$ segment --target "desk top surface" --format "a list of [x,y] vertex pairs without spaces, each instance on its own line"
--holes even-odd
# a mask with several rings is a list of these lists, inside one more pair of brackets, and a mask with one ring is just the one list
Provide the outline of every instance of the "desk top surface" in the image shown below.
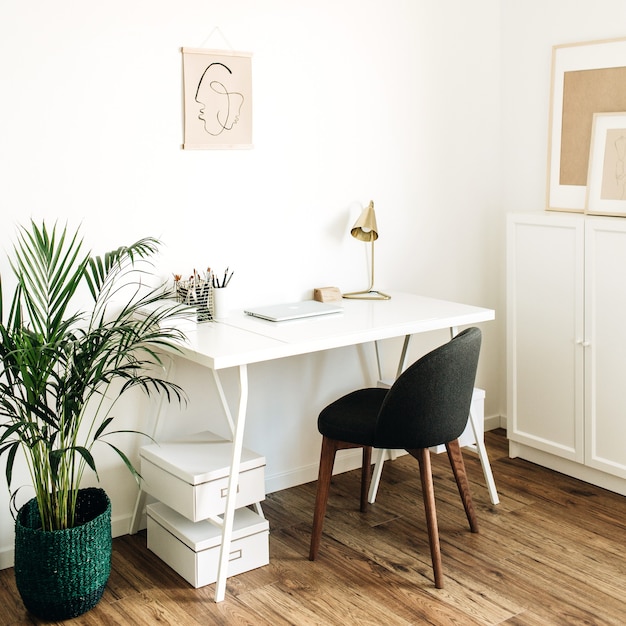
[[188,340],[182,347],[183,357],[215,369],[220,369],[384,339],[452,327],[469,325],[494,320],[495,310],[403,293],[392,293],[392,299],[384,301],[343,300],[343,312],[298,320],[271,322],[249,316],[240,311],[233,311],[229,317],[216,321],[196,324],[191,322],[183,328]]

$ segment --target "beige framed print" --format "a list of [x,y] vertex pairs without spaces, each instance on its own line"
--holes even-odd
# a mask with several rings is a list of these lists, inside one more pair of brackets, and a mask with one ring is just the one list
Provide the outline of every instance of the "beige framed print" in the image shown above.
[[593,118],[587,190],[586,212],[592,214],[626,216],[626,111],[617,113],[596,113]]
[[181,47],[183,62],[184,134],[183,149],[227,149],[252,147],[252,78],[250,53],[192,48]]
[[593,116],[597,113],[626,111],[626,38],[566,45],[554,46],[552,57],[552,82],[549,131],[547,209],[554,210],[584,212],[585,208]]

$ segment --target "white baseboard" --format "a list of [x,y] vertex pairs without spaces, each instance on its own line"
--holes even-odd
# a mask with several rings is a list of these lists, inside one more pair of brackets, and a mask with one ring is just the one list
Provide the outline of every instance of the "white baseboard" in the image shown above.
[[8,568],[13,567],[14,563],[14,549],[6,549],[1,551],[0,552],[0,569],[4,569]]
[[493,415],[495,416],[485,417],[485,431],[494,430],[500,428],[506,429],[507,423],[506,417],[497,415]]
[[[319,467],[318,461],[316,463],[287,472],[266,476],[265,484],[266,488],[266,493],[271,493],[317,480]],[[362,453],[360,449],[352,449],[354,450],[339,451],[337,454],[333,474],[338,474],[358,468],[361,466]]]
[[568,460],[540,450],[509,440],[509,455],[512,459],[517,457],[566,475],[616,493],[626,496],[626,481],[622,478],[608,474],[600,470],[583,465],[575,461]]

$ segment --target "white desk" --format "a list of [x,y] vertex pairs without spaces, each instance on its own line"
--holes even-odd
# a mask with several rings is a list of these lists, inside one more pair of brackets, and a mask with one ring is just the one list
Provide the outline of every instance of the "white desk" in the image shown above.
[[[182,352],[179,356],[210,368],[215,380],[222,404],[231,428],[234,445],[222,533],[222,540],[215,596],[216,603],[225,598],[228,559],[235,508],[235,497],[239,472],[248,398],[248,384],[247,365],[254,363],[403,336],[405,340],[397,372],[402,372],[410,335],[447,328],[454,334],[457,327],[493,320],[496,314],[490,309],[395,292],[388,301],[343,300],[343,313],[285,322],[270,322],[250,317],[239,311],[220,321],[193,325],[186,332],[188,342],[181,346]],[[239,395],[236,408],[229,406],[222,388],[219,371],[228,368],[238,368],[239,382]],[[140,513],[145,500],[140,493],[131,526],[131,532],[137,532]]]

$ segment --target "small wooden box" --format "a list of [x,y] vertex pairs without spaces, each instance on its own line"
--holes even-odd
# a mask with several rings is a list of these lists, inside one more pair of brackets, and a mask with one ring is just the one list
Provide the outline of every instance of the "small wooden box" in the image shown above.
[[313,294],[314,300],[322,302],[342,302],[342,295],[340,291],[337,287],[322,287],[320,288],[315,288]]
[[[208,431],[196,435],[188,440],[147,445],[140,449],[141,473],[143,480],[142,487],[147,493],[195,523],[225,512],[233,444]],[[236,508],[263,501],[265,497],[264,457],[244,447],[242,453],[236,502]]]
[[[192,585],[197,588],[216,582],[219,561],[221,541],[221,528],[209,521],[193,522],[180,515],[162,503],[156,503],[147,506],[147,547]],[[267,520],[247,508],[238,509],[235,513],[227,576],[232,576],[269,564],[269,524]]]

